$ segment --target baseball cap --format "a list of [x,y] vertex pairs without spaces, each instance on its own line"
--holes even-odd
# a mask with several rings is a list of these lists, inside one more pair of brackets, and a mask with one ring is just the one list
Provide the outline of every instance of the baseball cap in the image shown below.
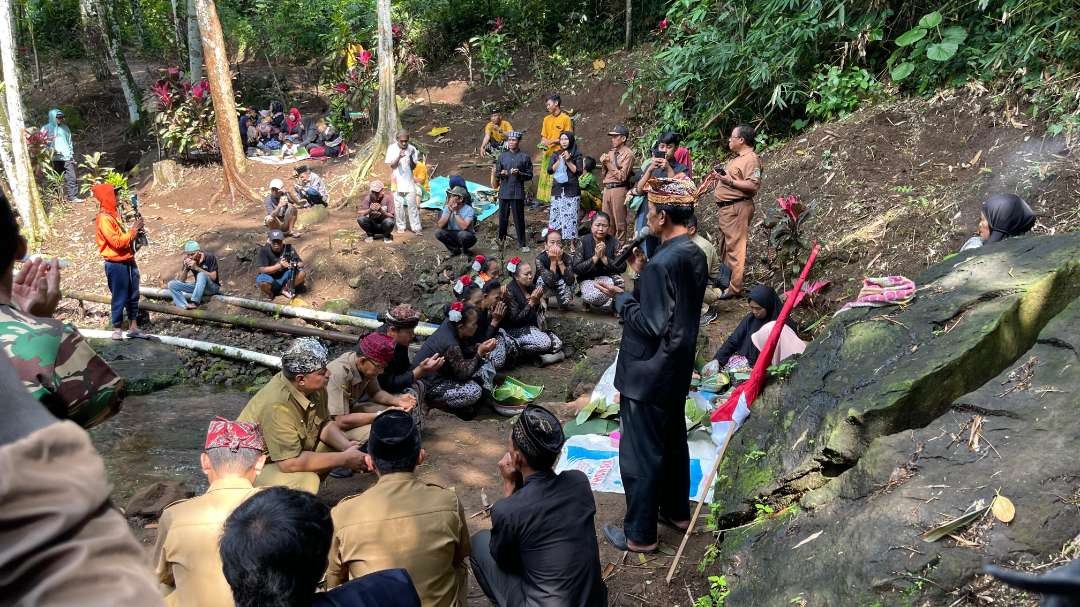
[[464,198],[468,196],[468,192],[467,189],[460,186],[455,186],[447,191],[449,195],[456,195]]
[[629,137],[629,132],[628,128],[624,125],[619,124],[613,127],[607,134],[612,136],[619,135]]
[[284,233],[280,230],[271,230],[268,235],[268,240],[273,241],[284,241]]
[[183,249],[184,253],[195,253],[200,251],[200,246],[198,242],[194,240],[189,240],[184,244]]
[[384,183],[379,180],[375,180],[369,183],[369,190],[376,193],[381,192],[384,188]]
[[272,189],[284,189],[284,184],[282,180],[275,178],[270,181],[269,187]]

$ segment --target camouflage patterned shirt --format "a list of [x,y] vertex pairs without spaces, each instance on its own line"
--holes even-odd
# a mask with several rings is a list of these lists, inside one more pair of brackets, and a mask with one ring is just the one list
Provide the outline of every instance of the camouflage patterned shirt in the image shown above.
[[0,346],[10,359],[18,375],[31,395],[44,404],[53,414],[62,419],[70,419],[87,429],[101,423],[119,411],[125,392],[123,380],[115,372],[90,346],[74,327],[53,319],[36,317],[22,312],[11,305],[0,305]]

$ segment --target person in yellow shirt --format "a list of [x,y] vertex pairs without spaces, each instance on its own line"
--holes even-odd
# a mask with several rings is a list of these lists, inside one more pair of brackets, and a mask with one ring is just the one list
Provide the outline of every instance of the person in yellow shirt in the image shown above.
[[492,112],[489,122],[486,123],[484,129],[484,136],[480,147],[481,155],[488,156],[495,158],[506,148],[505,144],[509,133],[513,131],[513,127],[509,121],[503,119],[501,112],[497,110]]
[[210,423],[200,460],[201,467],[210,484],[205,495],[172,503],[163,510],[152,561],[168,606],[197,605],[201,607],[233,607],[233,598],[222,571],[222,564],[217,546],[225,520],[232,511],[255,492],[253,484],[265,461],[265,444],[258,425],[232,421],[217,416]]
[[544,117],[542,125],[540,147],[543,151],[540,167],[544,169],[538,172],[537,191],[535,200],[539,202],[548,202],[551,196],[553,177],[545,171],[550,163],[551,156],[562,151],[559,141],[562,132],[573,132],[573,122],[569,115],[561,110],[561,97],[557,94],[552,94],[546,100],[548,115]]

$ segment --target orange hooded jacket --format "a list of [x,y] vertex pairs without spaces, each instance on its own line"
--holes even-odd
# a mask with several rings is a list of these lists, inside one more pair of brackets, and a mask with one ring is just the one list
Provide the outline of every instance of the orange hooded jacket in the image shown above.
[[96,242],[100,254],[105,260],[115,262],[126,262],[134,259],[133,241],[137,232],[133,229],[125,230],[121,223],[117,209],[117,205],[115,188],[109,184],[97,184],[91,187],[91,191],[100,204],[100,209],[96,219]]

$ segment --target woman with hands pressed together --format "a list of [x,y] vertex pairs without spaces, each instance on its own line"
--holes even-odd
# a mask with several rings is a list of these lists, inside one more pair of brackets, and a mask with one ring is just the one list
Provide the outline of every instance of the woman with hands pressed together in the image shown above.
[[488,339],[478,344],[472,342],[478,327],[479,310],[475,306],[456,300],[449,308],[446,319],[434,333],[424,341],[419,351],[413,359],[414,365],[419,365],[424,361],[436,355],[441,356],[444,361],[435,373],[424,378],[426,398],[429,406],[444,409],[464,419],[471,419],[475,414],[474,406],[481,398],[482,386],[475,377],[483,364],[497,345],[496,339]]
[[561,151],[552,155],[546,170],[552,177],[551,205],[549,211],[549,226],[559,231],[570,244],[571,254],[576,249],[578,217],[581,197],[579,179],[582,173],[583,165],[582,155],[577,148],[574,133],[566,130],[559,137]]
[[597,308],[608,308],[613,299],[597,288],[597,284],[623,286],[622,274],[626,269],[626,261],[614,263],[620,249],[618,238],[610,233],[611,227],[611,218],[605,213],[599,212],[593,217],[590,234],[584,236],[577,251],[573,257],[572,270],[580,282],[582,298],[586,305]]
[[543,286],[534,286],[534,267],[515,256],[507,264],[507,270],[512,279],[507,288],[506,298],[507,312],[503,323],[503,327],[520,352],[540,356],[544,363],[556,362],[562,358],[562,340],[555,334],[545,330],[544,311],[542,305],[545,290]]
[[570,254],[564,252],[563,247],[564,242],[558,229],[550,227],[544,230],[545,248],[537,257],[536,264],[536,286],[545,288],[545,294],[551,294],[555,295],[561,308],[567,310],[572,309],[574,276],[572,269],[572,260]]

